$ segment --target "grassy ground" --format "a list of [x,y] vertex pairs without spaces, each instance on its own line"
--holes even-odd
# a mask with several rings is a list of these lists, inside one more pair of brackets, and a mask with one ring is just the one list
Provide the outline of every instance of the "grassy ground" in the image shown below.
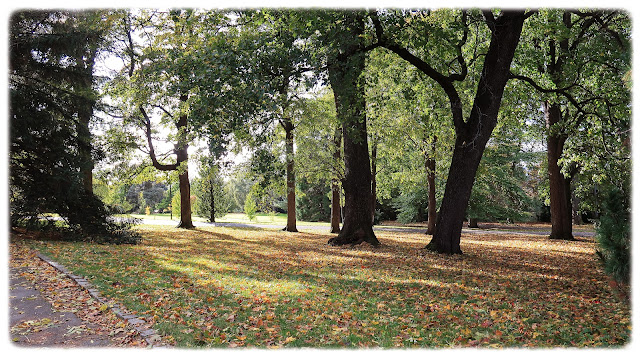
[[590,239],[575,241],[551,241],[542,236],[528,236],[463,234],[462,256],[438,255],[421,251],[429,237],[421,234],[384,233],[379,235],[382,246],[375,248],[365,245],[343,249],[325,245],[330,236],[322,232],[288,233],[282,231],[211,227],[183,230],[167,226],[141,226],[145,240],[138,246],[122,245],[116,246],[47,241],[30,241],[32,245],[76,273],[85,276],[104,294],[151,321],[165,340],[181,347],[207,346],[218,347],[470,347],[585,347],[618,346],[628,343],[631,327],[629,306],[613,294],[595,256],[595,243]]
[[[216,218],[216,222],[225,223],[242,223],[265,224],[272,224],[285,226],[287,221],[287,215],[282,213],[268,214],[261,213],[257,214],[254,220],[250,220],[248,216],[243,213],[229,213],[222,217]],[[151,214],[149,215],[133,214],[132,217],[144,219],[158,219],[167,220],[171,219],[170,214]],[[297,225],[302,226],[320,226],[324,225],[328,226],[329,222],[310,222],[297,220]],[[208,218],[205,218],[194,216],[193,221],[208,222]],[[178,220],[178,217],[174,216],[174,220]]]

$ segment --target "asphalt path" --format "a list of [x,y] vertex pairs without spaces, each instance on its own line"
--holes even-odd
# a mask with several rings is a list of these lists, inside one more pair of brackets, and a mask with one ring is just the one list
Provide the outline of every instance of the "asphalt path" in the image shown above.
[[[492,234],[534,235],[549,235],[550,231],[538,230],[495,229],[469,228],[463,228],[462,233]],[[223,222],[209,223],[211,222],[200,222],[194,221],[193,224],[197,227],[224,227],[247,228],[258,228],[281,229],[285,226],[281,224],[237,223]],[[416,233],[424,233],[427,228],[419,227],[401,227],[379,226],[374,226],[374,232],[393,232]],[[142,219],[140,224],[157,225],[170,225],[177,226],[178,220],[150,219]],[[298,230],[325,230],[329,233],[330,227],[327,225],[297,225]],[[581,237],[595,237],[595,232],[587,231],[589,232],[573,232],[574,236]]]

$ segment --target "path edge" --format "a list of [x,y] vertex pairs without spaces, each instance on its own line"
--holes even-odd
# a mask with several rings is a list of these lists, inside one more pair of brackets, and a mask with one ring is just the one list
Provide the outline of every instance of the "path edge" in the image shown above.
[[139,334],[145,341],[148,345],[149,348],[166,348],[166,345],[161,345],[160,337],[153,328],[145,329],[142,325],[147,324],[147,322],[128,312],[121,306],[118,304],[109,304],[106,298],[104,298],[96,288],[86,279],[81,276],[76,275],[71,272],[62,265],[54,261],[41,253],[37,252],[36,256],[57,270],[65,275],[89,293],[89,295],[102,304],[106,305],[117,317],[123,320]]

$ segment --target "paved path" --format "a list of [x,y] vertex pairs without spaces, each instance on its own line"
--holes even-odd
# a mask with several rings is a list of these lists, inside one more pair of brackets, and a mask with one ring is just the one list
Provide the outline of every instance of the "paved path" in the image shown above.
[[[479,228],[477,229],[463,228],[462,233],[492,234],[534,235],[549,235],[551,231],[539,230],[498,229],[485,229]],[[204,227],[208,226],[221,227],[254,228],[271,228],[276,229],[283,228],[282,224],[237,223],[221,222],[212,223],[208,222],[193,222],[196,227]],[[383,231],[414,233],[424,233],[427,228],[417,227],[398,227],[374,226],[374,231]],[[141,224],[158,225],[170,225],[177,226],[178,220],[143,219]],[[330,227],[327,225],[297,225],[298,230],[325,230],[329,232]],[[583,237],[595,237],[595,232],[589,231],[584,232],[573,232],[574,236]]]
[[25,270],[10,268],[10,309],[9,313],[10,321],[10,333],[11,341],[19,346],[32,347],[100,347],[112,345],[108,337],[98,335],[89,331],[87,327],[87,323],[82,321],[75,313],[68,311],[55,311],[51,303],[44,298],[34,284],[21,275]]
[[94,299],[88,291],[52,264],[41,259],[21,238],[27,234],[12,234],[9,249],[9,341],[15,349],[30,347],[46,348],[135,347],[147,347],[148,344],[141,335],[140,331],[127,325],[126,321],[118,317],[109,307]]

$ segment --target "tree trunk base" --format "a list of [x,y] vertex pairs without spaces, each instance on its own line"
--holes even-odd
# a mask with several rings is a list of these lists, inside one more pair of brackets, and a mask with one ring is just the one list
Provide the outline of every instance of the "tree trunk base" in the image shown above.
[[432,241],[428,244],[423,248],[423,249],[428,251],[443,254],[457,254],[461,255],[463,254],[461,250],[459,248],[457,251],[451,252],[439,247],[438,242]]
[[298,232],[297,228],[296,227],[292,227],[292,228],[288,226],[285,226],[282,230],[282,231],[291,232]]
[[572,234],[556,234],[552,233],[548,238],[550,239],[563,240],[571,241],[575,240],[575,239]]
[[378,246],[381,244],[376,237],[372,230],[366,231],[362,229],[357,230],[350,233],[346,233],[343,229],[337,237],[329,238],[328,244],[332,246],[337,246],[348,245],[355,246],[364,242],[371,244],[373,246]]
[[338,233],[340,233],[340,229],[338,228],[332,228],[330,231],[330,233],[340,234]]
[[189,229],[193,229],[196,227],[191,223],[185,223],[181,221],[180,221],[176,228]]

